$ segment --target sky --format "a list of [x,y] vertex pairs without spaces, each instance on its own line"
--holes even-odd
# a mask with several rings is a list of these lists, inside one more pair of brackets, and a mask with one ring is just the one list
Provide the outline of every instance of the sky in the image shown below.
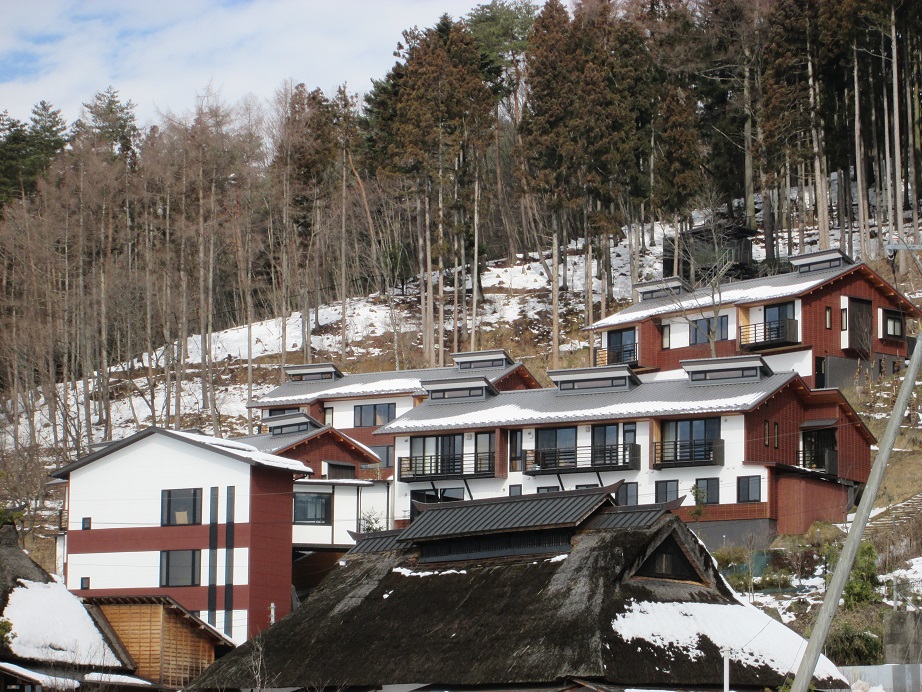
[[44,99],[61,110],[68,123],[80,116],[81,104],[112,85],[123,99],[134,101],[139,125],[155,124],[167,113],[182,115],[191,112],[209,86],[228,105],[252,95],[267,104],[286,79],[331,93],[344,82],[351,92],[365,93],[374,78],[382,78],[395,61],[393,53],[404,29],[431,27],[444,12],[457,19],[487,0],[0,0],[0,110],[27,121],[33,105]]

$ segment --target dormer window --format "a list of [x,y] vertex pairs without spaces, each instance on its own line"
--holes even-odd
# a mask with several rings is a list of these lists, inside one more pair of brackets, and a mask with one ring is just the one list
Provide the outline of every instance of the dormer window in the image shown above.
[[771,371],[760,356],[734,356],[736,357],[702,359],[681,361],[681,365],[687,374],[690,382],[696,384],[705,384],[735,382],[748,382],[760,380],[763,375],[772,375]]
[[795,256],[789,258],[790,263],[795,267],[798,273],[802,274],[838,268],[852,263],[852,259],[838,250],[828,250],[803,255]]
[[690,381],[695,382],[711,381],[730,380],[740,380],[744,379],[759,380],[759,372],[758,368],[736,368],[732,369],[690,372]]
[[458,367],[462,370],[469,369],[496,368],[504,367],[507,364],[505,358],[496,358],[498,359],[470,361],[464,361],[460,362]]
[[627,388],[627,377],[616,377],[614,378],[600,378],[580,380],[561,381],[558,387],[560,391],[593,389],[608,388]]
[[310,431],[311,427],[310,423],[305,422],[287,425],[275,426],[270,428],[271,435],[279,435],[300,432],[305,432]]
[[826,270],[841,267],[843,263],[842,258],[838,258],[801,265],[798,269],[798,272],[802,274],[807,273]]
[[635,574],[637,576],[660,579],[666,579],[686,581],[704,582],[704,580],[680,547],[673,536],[669,536],[650,554]]
[[430,392],[430,399],[434,400],[484,398],[484,387],[477,388],[452,389],[444,390],[437,390]]
[[320,373],[297,374],[291,376],[291,381],[308,381],[331,380],[333,379],[333,372],[322,372]]

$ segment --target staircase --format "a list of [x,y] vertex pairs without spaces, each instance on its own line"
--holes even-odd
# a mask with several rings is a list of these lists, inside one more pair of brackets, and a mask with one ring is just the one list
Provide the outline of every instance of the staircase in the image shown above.
[[893,506],[870,520],[865,530],[865,536],[869,538],[892,531],[897,531],[902,527],[917,521],[922,514],[922,493],[918,493],[902,503]]

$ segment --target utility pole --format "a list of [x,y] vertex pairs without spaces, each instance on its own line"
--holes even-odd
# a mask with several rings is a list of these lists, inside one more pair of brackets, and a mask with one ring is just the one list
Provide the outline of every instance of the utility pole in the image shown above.
[[883,437],[879,444],[879,450],[875,460],[853,522],[834,573],[829,585],[812,633],[794,679],[790,692],[807,692],[820,654],[825,644],[832,621],[847,580],[889,460],[900,425],[908,405],[922,362],[922,332],[916,338],[915,349],[909,363],[890,418]]

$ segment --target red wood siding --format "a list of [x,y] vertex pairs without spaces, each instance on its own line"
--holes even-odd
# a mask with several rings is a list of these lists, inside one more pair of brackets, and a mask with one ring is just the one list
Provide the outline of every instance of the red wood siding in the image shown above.
[[[184,550],[202,549],[208,551],[210,525],[206,523],[201,525],[186,526],[77,530],[68,531],[68,554],[107,553],[143,551]],[[234,547],[247,547],[250,543],[250,528],[248,524],[235,524]],[[218,531],[218,549],[226,548],[226,532],[224,524],[220,524]]]
[[[698,344],[691,346],[667,349],[662,349],[662,332],[654,322],[652,317],[641,322],[638,326],[638,337],[640,341],[639,367],[666,370],[673,370],[681,367],[680,361],[690,359],[709,358],[713,355],[709,344]],[[715,342],[716,357],[724,357],[738,354],[737,344],[734,338]],[[689,328],[686,324],[675,328]]]
[[[746,442],[745,449],[745,462],[774,462],[793,465],[797,465],[797,456],[800,444],[800,427],[805,415],[805,406],[792,385],[788,385],[774,396],[753,411],[745,415]],[[769,420],[769,445],[765,446],[764,427],[765,420]],[[779,446],[775,449],[774,425],[777,421],[779,428]],[[811,411],[811,417],[822,418],[822,415],[814,415]]]
[[516,391],[529,389],[540,388],[540,385],[531,377],[526,376],[527,371],[525,366],[519,366],[517,369],[493,383],[497,390],[502,391]]
[[841,522],[845,520],[848,491],[844,486],[791,474],[778,474],[775,486],[775,493],[777,497],[777,530],[779,534],[804,534],[815,521]]
[[[761,503],[744,503],[709,505],[703,507],[704,512],[700,518],[701,521],[737,520],[760,519],[769,518],[769,506],[767,502]],[[684,506],[672,511],[690,526],[694,526],[695,520],[691,513],[695,508]]]
[[291,474],[253,466],[251,475],[250,520],[251,543],[249,551],[249,597],[246,603],[235,601],[235,607],[246,607],[249,613],[248,624],[248,635],[252,636],[269,626],[270,604],[275,603],[277,621],[291,610],[292,561],[292,527],[293,495]]
[[[349,464],[355,467],[357,478],[361,475],[361,465],[372,462],[367,454],[357,449],[332,432],[325,432],[281,453],[286,458],[297,460],[302,462],[314,472],[313,478],[320,478],[322,470],[321,461],[331,461]],[[352,433],[343,431],[343,434],[353,437]],[[374,430],[372,428],[358,430]]]

